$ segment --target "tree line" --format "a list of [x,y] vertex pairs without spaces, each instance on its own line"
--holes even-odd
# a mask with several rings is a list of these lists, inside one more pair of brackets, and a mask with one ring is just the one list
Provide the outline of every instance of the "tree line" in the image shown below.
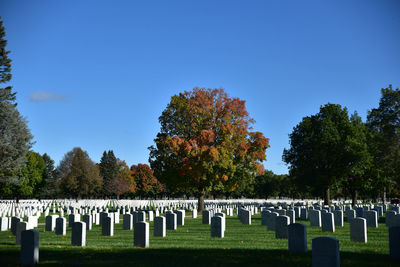
[[5,198],[40,198],[44,199],[53,198],[138,198],[156,197],[164,191],[161,183],[155,178],[151,169],[148,164],[140,164],[129,167],[125,161],[116,158],[112,150],[104,151],[103,155],[99,163],[94,163],[90,158],[87,152],[78,147],[72,148],[72,150],[65,154],[59,165],[55,168],[54,161],[45,153],[42,155],[33,151],[28,151],[25,156],[25,161],[18,170],[14,173],[15,180],[10,176],[0,183],[0,197]]
[[356,111],[349,116],[347,108],[337,104],[328,104],[321,106],[319,113],[311,116],[304,117],[300,123],[294,127],[293,132],[289,135],[290,141],[290,148],[283,151],[283,159],[289,166],[289,176],[296,188],[297,196],[314,196],[323,197],[325,204],[329,204],[332,196],[351,198],[354,205],[360,195],[364,199],[381,199],[385,201],[387,197],[398,197],[400,190],[400,89],[393,89],[390,84],[387,88],[382,88],[379,106],[368,111],[367,119],[364,123]]

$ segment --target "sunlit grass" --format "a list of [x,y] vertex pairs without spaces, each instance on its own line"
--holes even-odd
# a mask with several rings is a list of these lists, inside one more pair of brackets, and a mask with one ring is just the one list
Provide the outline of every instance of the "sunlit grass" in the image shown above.
[[[192,219],[191,214],[187,212],[184,226],[179,226],[176,231],[167,230],[166,238],[153,237],[153,222],[150,222],[150,248],[146,249],[133,247],[133,231],[122,230],[122,214],[120,224],[115,224],[113,237],[101,236],[101,226],[94,225],[92,230],[87,232],[87,247],[71,247],[71,232],[69,227],[66,236],[58,236],[53,232],[44,232],[44,217],[40,218],[38,230],[40,234],[40,264],[47,265],[61,264],[66,265],[124,265],[128,264],[143,265],[182,265],[186,266],[199,265],[233,265],[238,264],[287,266],[292,265],[306,266],[311,265],[311,249],[312,239],[319,236],[332,236],[340,240],[341,261],[342,266],[352,266],[356,265],[369,266],[396,266],[400,263],[391,261],[388,256],[389,252],[388,231],[384,223],[380,223],[378,228],[368,228],[368,244],[350,242],[350,232],[349,225],[346,221],[344,227],[336,227],[335,233],[322,232],[321,228],[310,226],[308,221],[297,221],[307,225],[308,254],[296,254],[288,252],[288,241],[284,239],[276,239],[274,232],[266,230],[266,226],[261,226],[261,215],[252,216],[252,225],[242,225],[236,216],[227,217],[226,225],[225,238],[210,238],[210,226],[201,224],[201,218]],[[8,266],[16,266],[19,261],[19,247],[15,245],[15,237],[9,231],[0,233],[0,262]]]

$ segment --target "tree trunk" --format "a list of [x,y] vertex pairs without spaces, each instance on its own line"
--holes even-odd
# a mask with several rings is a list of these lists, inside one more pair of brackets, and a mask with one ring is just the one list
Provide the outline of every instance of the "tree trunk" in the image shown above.
[[199,195],[198,200],[198,213],[200,213],[201,214],[204,209],[204,199],[205,193],[203,190],[202,193]]
[[354,207],[357,203],[357,198],[358,194],[357,190],[353,190],[355,191],[352,191],[352,206]]
[[325,189],[324,200],[324,205],[330,205],[330,191],[329,187]]

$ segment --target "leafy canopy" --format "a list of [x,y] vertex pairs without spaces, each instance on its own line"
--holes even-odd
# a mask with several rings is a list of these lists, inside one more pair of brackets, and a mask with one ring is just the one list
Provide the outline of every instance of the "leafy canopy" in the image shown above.
[[368,161],[367,149],[365,135],[362,128],[356,123],[351,122],[348,115],[347,109],[335,104],[327,104],[320,107],[320,112],[315,115],[308,117],[304,117],[300,123],[295,127],[290,135],[290,148],[283,151],[283,159],[289,166],[290,174],[296,179],[299,186],[306,190],[312,190],[313,195],[321,195],[323,192],[325,199],[325,204],[329,204],[330,200],[329,190],[343,179],[350,175],[360,174],[363,170],[363,164]]
[[99,195],[99,193],[102,184],[102,180],[100,175],[98,166],[90,159],[88,153],[77,146],[76,148],[66,154],[57,169],[57,172],[61,180],[60,183],[61,188],[64,194],[69,197],[71,196],[76,197],[91,197]]
[[170,102],[159,118],[161,129],[155,140],[155,146],[150,146],[150,164],[156,175],[167,187],[168,191],[190,192],[197,195],[202,195],[213,190],[233,191],[237,189],[240,184],[248,182],[259,172],[263,170],[261,163],[266,158],[265,153],[270,141],[260,132],[250,132],[250,125],[255,122],[249,115],[245,107],[245,101],[235,98],[229,98],[223,89],[203,89],[195,88],[191,91],[188,91],[172,96]]

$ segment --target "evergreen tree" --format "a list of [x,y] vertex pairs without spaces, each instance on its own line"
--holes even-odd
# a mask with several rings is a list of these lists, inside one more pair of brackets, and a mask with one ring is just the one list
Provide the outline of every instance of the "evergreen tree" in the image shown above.
[[[16,108],[15,97],[16,93],[12,91],[12,86],[7,86],[0,89],[0,189],[0,195],[12,195],[23,182],[18,177],[18,172],[24,164],[26,160],[25,156],[28,152],[32,145],[31,141],[32,136],[27,126],[27,122],[20,114]],[[5,30],[0,17],[0,84],[8,83],[11,79],[11,59],[7,57],[10,52],[6,50],[7,41],[5,39]]]
[[[2,21],[0,16],[0,83],[6,83],[10,81],[12,77],[11,70],[11,59],[7,57],[9,56],[7,55],[11,52],[6,50],[7,41],[5,38],[5,29]],[[4,88],[0,88],[0,100],[1,102],[5,101],[10,103],[14,101],[15,101],[16,97],[15,98],[16,93],[12,91],[12,86],[8,86]]]
[[109,196],[116,195],[117,193],[117,186],[115,183],[115,179],[117,176],[119,169],[117,159],[114,154],[112,150],[107,151],[109,152],[104,151],[104,152],[99,165],[100,173],[103,179],[103,192],[104,196]]
[[41,187],[40,197],[45,198],[55,198],[56,192],[56,185],[54,160],[52,160],[48,154],[44,153],[42,156],[43,159],[45,164],[45,169],[43,174],[43,178],[42,182]]

